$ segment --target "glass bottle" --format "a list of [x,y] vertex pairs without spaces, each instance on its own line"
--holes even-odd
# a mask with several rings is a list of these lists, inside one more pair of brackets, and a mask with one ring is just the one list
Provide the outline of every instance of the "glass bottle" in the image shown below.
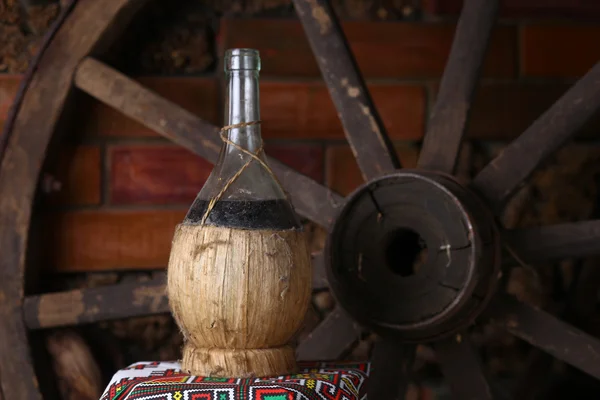
[[[227,85],[225,107],[225,128],[221,133],[225,139],[217,162],[209,177],[190,208],[183,223],[190,224],[201,224],[250,229],[272,229],[279,230],[300,228],[301,224],[285,193],[270,170],[264,168],[267,164],[261,136],[260,119],[259,79],[260,63],[259,51],[252,49],[229,49],[225,55],[225,71]],[[255,159],[248,152],[255,154],[264,164]],[[213,204],[207,215],[205,215],[211,204],[213,200]]]
[[290,342],[302,324],[311,299],[311,268],[310,255],[304,231],[284,191],[267,165],[260,132],[259,93],[258,79],[260,63],[258,51],[246,49],[232,49],[225,54],[225,71],[227,79],[226,126],[222,132],[224,142],[214,169],[189,210],[185,220],[175,228],[167,272],[167,289],[171,311],[184,337],[181,362],[182,369],[193,375],[223,377],[276,376],[291,374],[297,370],[295,352]]

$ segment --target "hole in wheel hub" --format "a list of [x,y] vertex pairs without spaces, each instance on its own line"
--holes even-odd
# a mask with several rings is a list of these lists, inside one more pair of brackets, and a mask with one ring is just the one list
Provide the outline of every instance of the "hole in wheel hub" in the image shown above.
[[423,238],[415,231],[409,228],[399,228],[391,233],[385,242],[385,256],[387,266],[395,273],[404,277],[413,275],[418,272],[427,260],[427,246]]
[[334,295],[341,306],[359,322],[384,335],[393,335],[407,341],[425,341],[448,335],[470,323],[479,313],[492,292],[498,275],[498,239],[493,228],[493,221],[478,198],[451,178],[430,173],[410,171],[379,178],[360,188],[352,194],[340,212],[329,237],[326,249],[329,282]]

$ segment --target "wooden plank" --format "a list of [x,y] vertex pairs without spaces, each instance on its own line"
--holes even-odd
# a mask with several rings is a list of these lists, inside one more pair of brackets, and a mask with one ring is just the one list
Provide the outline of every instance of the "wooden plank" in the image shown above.
[[374,345],[369,376],[367,392],[369,400],[404,400],[410,381],[410,374],[416,351],[416,346],[395,341],[391,339],[381,338]]
[[400,166],[393,147],[367,88],[335,14],[328,1],[320,0],[294,0],[294,6],[305,32],[343,126],[345,134],[356,158],[364,178],[368,180],[383,174],[391,172]]
[[600,107],[600,63],[598,63],[582,78],[574,85],[518,138],[513,141],[494,159],[480,171],[471,184],[480,194],[484,196],[496,211],[501,209],[509,197],[532,172],[564,143],[577,133],[584,124]]
[[452,391],[454,398],[467,400],[471,399],[484,400],[491,400],[493,397],[480,357],[476,352],[466,333],[456,335],[436,342],[434,346],[437,358],[440,363],[443,374]]
[[[110,67],[92,58],[87,58],[81,62],[75,75],[75,85],[97,99],[188,149],[212,163],[216,162],[222,143],[219,137],[219,128],[202,120],[186,110],[165,99]],[[293,203],[298,213],[325,227],[329,226],[344,198],[322,185],[290,168],[269,156],[268,162],[286,191],[290,194]]]
[[578,222],[512,230],[505,233],[505,238],[519,257],[526,262],[535,262],[566,258],[575,258],[600,255],[600,220]]
[[297,347],[296,352],[298,360],[335,360],[342,356],[358,339],[362,330],[360,326],[352,320],[350,316],[337,305],[327,316]]
[[73,71],[80,59],[99,47],[109,44],[127,24],[128,20],[144,2],[143,0],[108,0],[100,2],[78,2],[71,11],[72,2],[42,45],[43,52],[33,61],[18,101],[6,124],[6,147],[1,161],[0,176],[0,223],[0,246],[2,253],[0,260],[0,318],[3,322],[0,326],[0,368],[2,392],[6,398],[41,399],[37,381],[31,362],[25,327],[21,312],[27,243],[31,212],[31,207],[46,149],[70,93]]
[[558,319],[549,313],[519,301],[512,296],[505,294],[498,294],[490,303],[490,307],[485,311],[492,321],[501,325],[508,331],[521,339],[584,372],[588,373],[596,378],[600,378],[600,341],[580,330]]
[[498,7],[498,0],[466,0],[458,24],[448,61],[442,77],[439,93],[429,121],[428,130],[425,136],[419,160],[419,167],[446,173],[452,173],[456,164],[461,141],[466,129],[476,86],[487,49]]

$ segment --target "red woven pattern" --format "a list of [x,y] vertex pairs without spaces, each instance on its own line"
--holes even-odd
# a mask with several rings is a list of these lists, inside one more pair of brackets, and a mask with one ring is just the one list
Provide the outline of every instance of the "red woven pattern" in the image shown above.
[[114,377],[100,400],[168,400],[316,400],[359,400],[365,398],[365,385],[369,367],[368,363],[350,363],[346,362],[326,363],[300,363],[300,373],[292,375],[263,378],[216,378],[193,376],[182,373],[178,363],[166,362],[139,362],[119,371]]

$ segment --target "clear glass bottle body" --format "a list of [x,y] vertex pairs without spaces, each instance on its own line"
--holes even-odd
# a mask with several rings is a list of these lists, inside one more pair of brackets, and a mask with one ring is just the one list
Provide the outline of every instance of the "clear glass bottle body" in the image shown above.
[[[218,160],[211,174],[189,210],[184,223],[195,224],[204,223],[208,225],[226,226],[250,229],[295,229],[301,227],[297,217],[283,190],[270,170],[242,149],[255,155],[266,165],[266,161],[260,127],[260,109],[259,82],[260,60],[258,51],[250,49],[233,49],[227,51],[225,58],[225,71],[227,85],[225,107],[225,126],[232,127],[222,132],[225,139]],[[211,208],[211,199],[214,203]],[[208,215],[204,218],[208,209]]]

